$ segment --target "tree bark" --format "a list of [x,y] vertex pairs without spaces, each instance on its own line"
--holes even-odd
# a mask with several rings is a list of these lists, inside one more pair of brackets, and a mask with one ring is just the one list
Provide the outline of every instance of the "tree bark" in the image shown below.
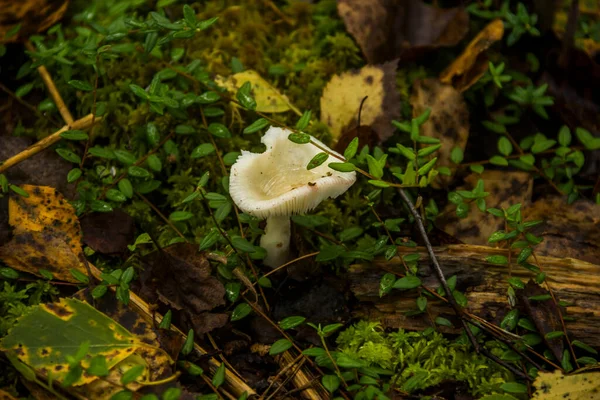
[[[457,288],[468,297],[467,311],[497,325],[510,309],[507,292],[509,285],[506,278],[519,277],[525,284],[529,280],[535,278],[535,274],[513,262],[511,266],[498,266],[485,261],[487,256],[494,255],[508,255],[508,250],[472,245],[450,245],[433,248],[446,277],[457,276]],[[357,317],[381,321],[385,327],[422,330],[431,325],[437,315],[449,319],[458,327],[458,322],[449,304],[437,299],[428,299],[428,313],[407,317],[406,312],[417,310],[415,300],[419,295],[420,289],[401,291],[394,289],[381,299],[379,295],[379,281],[386,272],[402,274],[406,271],[397,256],[392,261],[378,259],[368,264],[353,264],[347,272],[351,291],[360,302],[353,314]],[[600,347],[600,266],[575,259],[537,256],[537,263],[533,257],[529,261],[537,265],[547,276],[547,281],[558,299],[570,304],[563,313],[571,339],[578,339],[594,347]],[[411,248],[399,247],[399,254],[404,255],[418,252],[421,256],[417,273],[425,287],[436,289],[439,284],[430,266],[425,247]],[[444,329],[445,332],[457,332],[458,329]],[[516,260],[517,252],[512,253],[512,260]]]

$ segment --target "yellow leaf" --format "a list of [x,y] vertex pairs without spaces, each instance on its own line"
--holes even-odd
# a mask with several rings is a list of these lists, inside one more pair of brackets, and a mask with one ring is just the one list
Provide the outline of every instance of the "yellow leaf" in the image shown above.
[[479,80],[488,69],[488,59],[484,51],[496,42],[502,39],[504,31],[504,25],[501,19],[496,19],[489,23],[469,44],[460,56],[455,59],[453,63],[444,70],[440,75],[440,82],[448,84],[452,84],[458,91],[462,92],[466,90]]
[[589,400],[600,399],[600,372],[588,372],[570,375],[563,375],[559,369],[551,373],[545,372],[540,372],[534,383],[536,390],[531,400]]
[[399,115],[400,107],[399,100],[395,86],[396,62],[390,62],[382,65],[368,65],[356,71],[352,71],[333,76],[325,88],[320,101],[321,111],[321,121],[329,126],[335,143],[344,132],[356,127],[360,105],[364,97],[369,96],[362,107],[360,124],[372,127],[377,133],[381,141],[393,135],[393,128],[390,121]]
[[81,244],[81,234],[79,222],[73,208],[65,198],[54,188],[42,186],[23,185],[20,187],[29,193],[29,198],[11,194],[9,201],[9,224],[14,228],[12,240],[0,248],[0,259],[7,265],[12,268],[40,276],[39,269],[45,269],[51,272],[56,279],[72,282],[77,282],[70,272],[72,268],[86,274],[86,270],[83,263],[84,257]]
[[240,87],[246,82],[250,82],[252,89],[251,93],[257,104],[256,111],[267,113],[283,113],[292,110],[301,116],[301,113],[291,104],[286,96],[282,94],[268,82],[264,79],[254,70],[248,70],[233,75],[226,78],[219,76],[215,77],[215,81],[218,85],[227,89],[230,93],[235,94]]

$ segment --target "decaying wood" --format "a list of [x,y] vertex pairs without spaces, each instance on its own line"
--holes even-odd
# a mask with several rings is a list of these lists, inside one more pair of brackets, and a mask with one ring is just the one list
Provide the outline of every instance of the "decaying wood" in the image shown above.
[[[507,293],[509,276],[521,278],[525,282],[534,277],[533,273],[516,264],[511,267],[512,274],[507,266],[500,266],[488,263],[485,259],[491,255],[507,255],[508,250],[472,245],[451,245],[433,248],[446,277],[457,276],[457,289],[465,292],[468,299],[467,311],[497,325],[509,309]],[[539,267],[547,274],[547,279],[558,299],[573,304],[566,308],[566,326],[572,338],[581,340],[594,347],[600,347],[600,266],[571,258],[561,258],[538,256]],[[350,267],[348,274],[351,290],[361,303],[355,311],[357,317],[381,321],[384,326],[393,328],[422,329],[430,326],[430,320],[422,315],[418,316],[406,316],[406,312],[416,310],[415,299],[419,294],[418,290],[402,291],[394,290],[383,298],[379,298],[379,281],[386,272],[404,274],[404,267],[396,258],[391,261],[376,260],[368,264],[357,264]],[[436,289],[439,285],[435,275],[430,268],[426,249],[421,247],[414,249],[399,247],[399,254],[419,252],[421,256],[418,274],[425,286]],[[455,322],[455,326],[459,326],[451,306],[439,300],[429,299],[428,307],[431,317],[442,316]],[[512,259],[516,260],[515,252]]]

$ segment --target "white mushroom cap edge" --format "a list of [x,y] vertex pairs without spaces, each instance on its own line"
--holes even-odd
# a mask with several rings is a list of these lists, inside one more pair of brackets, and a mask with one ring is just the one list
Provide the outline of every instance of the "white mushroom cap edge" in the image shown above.
[[[288,140],[288,135],[293,132],[281,128],[271,127],[260,140],[267,147],[265,153],[253,153],[244,150],[231,169],[229,192],[233,200],[242,211],[262,219],[267,219],[265,234],[261,239],[260,245],[267,250],[267,257],[264,261],[267,266],[275,267],[285,262],[289,250],[290,230],[289,215],[305,213],[317,207],[324,199],[337,197],[346,191],[356,180],[356,172],[338,172],[328,167],[328,163],[341,161],[331,155],[323,164],[311,170],[307,170],[307,165],[314,156],[323,151],[311,144],[298,144]],[[311,136],[311,140],[334,154],[341,156]]]

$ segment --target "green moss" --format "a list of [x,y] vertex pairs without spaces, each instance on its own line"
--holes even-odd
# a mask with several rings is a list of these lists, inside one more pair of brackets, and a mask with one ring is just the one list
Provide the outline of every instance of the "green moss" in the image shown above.
[[391,381],[404,390],[411,392],[434,386],[444,381],[455,381],[467,384],[472,394],[478,396],[494,393],[501,393],[500,384],[513,379],[512,374],[483,356],[476,353],[459,339],[453,341],[436,332],[408,332],[401,329],[391,333],[386,333],[378,322],[361,321],[342,332],[337,339],[338,351],[367,362],[369,366],[382,368],[395,371]]

